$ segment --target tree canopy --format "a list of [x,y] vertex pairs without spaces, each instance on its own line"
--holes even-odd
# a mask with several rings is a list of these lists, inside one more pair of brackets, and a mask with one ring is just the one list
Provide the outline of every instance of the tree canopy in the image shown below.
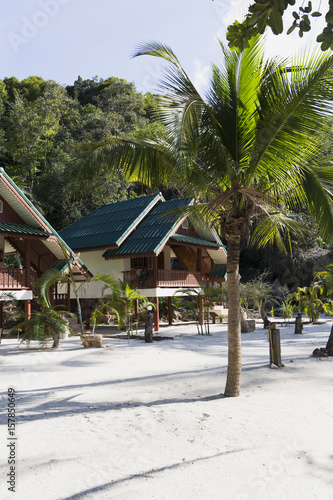
[[[320,1],[318,8],[314,9],[311,1],[309,0],[307,4],[303,1],[296,4],[296,0],[256,0],[249,7],[248,12],[242,22],[236,20],[233,24],[229,26],[226,37],[229,43],[229,47],[235,49],[243,50],[249,46],[249,41],[258,34],[263,34],[268,26],[275,35],[281,34],[284,30],[284,20],[287,15],[286,11],[289,7],[293,7],[292,13],[287,23],[287,35],[297,30],[300,37],[311,30],[312,26],[312,21],[322,15],[321,9],[323,8]],[[329,49],[333,50],[333,0],[329,0],[328,7],[325,16],[326,25],[323,30],[317,37],[317,42],[320,43],[321,50],[325,51]]]
[[94,209],[105,203],[118,201],[140,193],[140,187],[123,179],[118,175],[102,172],[94,180],[88,192],[83,193],[78,184],[78,180],[75,174],[70,174],[73,162],[77,160],[76,145],[85,142],[107,141],[113,137],[130,138],[142,134],[153,137],[161,134],[163,128],[156,118],[154,111],[156,107],[156,95],[138,93],[134,84],[115,77],[104,79],[95,78],[84,80],[80,77],[72,85],[62,86],[51,80],[46,80],[36,76],[31,76],[21,81],[14,77],[0,79],[0,165],[28,195],[55,228],[60,229]]

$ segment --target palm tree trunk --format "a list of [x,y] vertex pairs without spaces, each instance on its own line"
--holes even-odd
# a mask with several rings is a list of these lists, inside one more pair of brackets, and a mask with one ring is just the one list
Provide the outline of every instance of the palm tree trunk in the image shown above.
[[329,338],[327,342],[326,349],[328,353],[329,356],[333,356],[333,327],[332,325],[331,332]]
[[224,396],[233,397],[239,396],[240,392],[241,368],[241,338],[240,315],[239,273],[239,260],[240,250],[241,230],[235,227],[235,232],[228,233],[227,260],[228,303],[228,363],[227,378]]
[[75,288],[75,294],[77,303],[77,307],[79,322],[80,323],[81,335],[84,335],[84,330],[82,316],[82,312],[81,308],[80,301],[77,290]]
[[52,348],[54,348],[54,349],[59,347],[59,343],[60,337],[59,332],[54,330],[54,331],[51,332],[53,340],[53,344]]

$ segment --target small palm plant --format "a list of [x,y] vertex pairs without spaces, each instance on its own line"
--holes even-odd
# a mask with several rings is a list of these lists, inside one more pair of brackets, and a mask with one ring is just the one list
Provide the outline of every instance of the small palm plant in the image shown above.
[[55,268],[51,268],[42,275],[38,283],[39,293],[42,301],[51,309],[50,294],[51,287],[56,283],[60,283],[69,284],[71,287],[75,296],[77,305],[77,312],[81,331],[81,335],[84,335],[84,329],[79,295],[81,289],[85,287],[90,282],[99,282],[110,288],[116,286],[116,281],[110,274],[98,274],[94,275],[82,282],[76,282],[72,267],[72,259],[69,258],[66,248],[60,241],[59,243],[62,249],[67,264],[66,271],[62,272]]
[[[60,334],[75,334],[73,330],[63,316],[64,312],[44,305],[41,310],[32,312],[31,318],[20,323],[11,329],[10,333],[23,333],[21,340],[21,342],[29,342],[33,340],[38,340],[42,346],[47,344],[52,337],[53,343],[52,348],[57,348],[59,345]],[[72,316],[76,315],[66,312],[66,313]]]
[[293,317],[296,306],[294,303],[293,305],[291,299],[281,302],[280,309],[282,316],[284,319],[291,318]]
[[57,348],[59,345],[60,334],[75,333],[64,318],[64,314],[74,317],[76,315],[66,311],[64,306],[59,306],[53,307],[50,300],[50,291],[52,286],[56,283],[69,283],[74,291],[77,300],[78,308],[78,313],[81,329],[81,334],[84,334],[83,324],[79,296],[79,290],[89,282],[94,281],[102,282],[111,289],[115,282],[113,277],[107,274],[101,274],[95,275],[83,282],[77,284],[71,267],[71,263],[64,245],[60,243],[67,262],[67,272],[62,272],[52,267],[42,275],[37,283],[36,290],[38,300],[41,306],[41,310],[33,311],[30,319],[24,321],[15,326],[10,333],[18,333],[19,329],[23,334],[22,341],[39,340],[41,344],[46,344],[51,337],[53,340],[53,348]]
[[137,300],[140,307],[145,309],[149,305],[155,308],[156,306],[148,300],[146,296],[142,295],[138,290],[132,289],[128,283],[120,280],[111,283],[107,283],[104,289],[112,292],[101,298],[98,306],[93,313],[92,318],[94,323],[98,324],[105,315],[105,310],[116,315],[118,322],[118,329],[125,329],[129,340],[130,336],[133,332],[134,305]]
[[[38,282],[36,288],[38,300],[41,306],[41,310],[37,310],[33,311],[30,318],[21,322],[11,329],[10,333],[22,333],[21,342],[29,342],[33,340],[38,340],[42,346],[47,344],[52,337],[53,343],[52,348],[56,348],[59,346],[60,334],[74,334],[74,332],[64,317],[64,306],[59,306],[56,308],[51,307],[48,295],[46,298],[43,294],[42,282]],[[74,316],[74,314],[65,312],[67,315]]]
[[222,301],[221,290],[215,288],[209,284],[204,283],[200,283],[200,287],[192,288],[188,288],[179,292],[187,296],[193,300],[191,302],[193,311],[196,315],[196,322],[198,334],[204,335],[204,331],[206,335],[210,335],[209,322],[209,317],[210,311],[215,303]]
[[324,312],[332,314],[333,312],[333,300],[327,296],[327,290],[321,281],[314,281],[307,287],[299,287],[294,295],[298,302],[300,311],[304,311],[306,315],[312,323],[318,320],[321,312]]

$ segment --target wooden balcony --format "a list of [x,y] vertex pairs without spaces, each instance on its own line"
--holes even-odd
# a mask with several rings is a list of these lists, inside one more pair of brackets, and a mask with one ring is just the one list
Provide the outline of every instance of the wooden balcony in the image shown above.
[[28,269],[5,268],[0,270],[0,289],[5,290],[31,289],[35,289],[37,277],[34,272],[30,271],[30,286],[28,286]]
[[[204,274],[200,272],[193,272],[181,270],[157,270],[157,287],[175,287],[179,288],[184,287],[198,287],[205,278]],[[153,271],[150,269],[144,269],[142,270],[132,270],[123,272],[123,279],[129,283],[131,287],[138,288],[154,288],[153,279]]]

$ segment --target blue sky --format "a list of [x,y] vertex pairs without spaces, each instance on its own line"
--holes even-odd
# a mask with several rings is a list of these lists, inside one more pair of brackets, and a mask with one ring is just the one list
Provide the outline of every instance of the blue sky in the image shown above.
[[[139,43],[156,39],[172,48],[200,90],[205,87],[212,61],[218,61],[217,35],[224,40],[227,25],[237,17],[240,21],[250,0],[94,0],[15,0],[3,2],[0,24],[0,78],[14,76],[21,80],[33,74],[63,84],[72,84],[79,74],[83,79],[95,76],[106,78],[112,76],[134,81],[140,92],[154,91],[156,79],[161,69],[161,64],[158,59],[144,56],[134,59],[130,57]],[[270,37],[268,44],[269,54],[289,55],[302,44],[310,44],[314,37],[306,37],[302,43],[296,33],[289,36]]]

